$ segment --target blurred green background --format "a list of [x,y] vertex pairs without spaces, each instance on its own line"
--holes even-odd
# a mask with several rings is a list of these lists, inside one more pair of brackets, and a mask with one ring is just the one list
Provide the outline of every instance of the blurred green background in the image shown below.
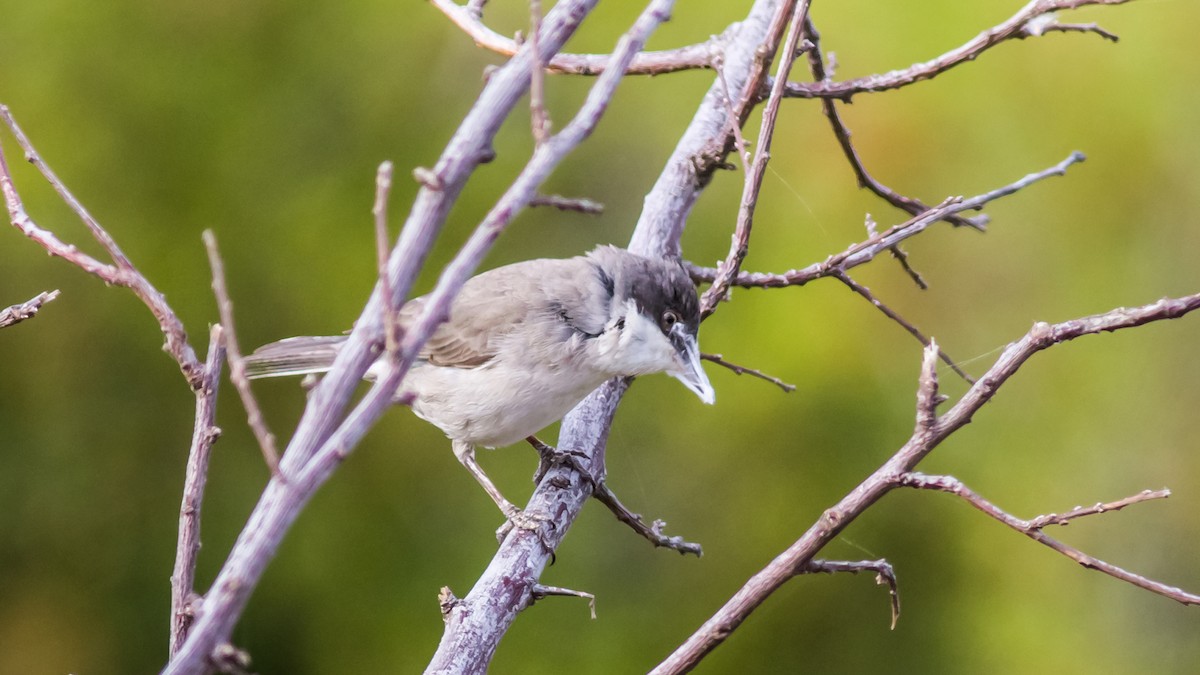
[[[212,227],[222,243],[244,347],[291,335],[338,333],[354,320],[374,280],[370,207],[375,166],[386,158],[397,163],[396,224],[416,193],[409,169],[431,163],[480,88],[482,69],[495,62],[425,2],[86,2],[0,0],[0,94],[50,163],[177,309],[201,352],[216,314],[199,232]],[[939,225],[907,246],[932,288],[920,292],[889,259],[860,270],[858,277],[978,374],[1035,320],[1060,320],[1200,290],[1200,173],[1198,4],[1152,0],[1064,15],[1064,21],[1098,21],[1123,37],[1117,46],[1090,35],[1060,35],[1006,44],[939,78],[901,91],[860,97],[843,110],[865,162],[884,183],[925,200],[983,192],[1083,149],[1089,162],[988,208],[994,223],[986,235]],[[599,619],[592,621],[583,602],[548,599],[522,615],[496,655],[494,673],[632,673],[650,668],[831,504],[888,457],[910,434],[920,345],[831,280],[800,289],[739,292],[702,330],[702,346],[800,385],[793,395],[710,366],[719,404],[708,408],[665,376],[637,381],[619,413],[609,447],[610,484],[629,505],[706,547],[702,560],[651,549],[595,503],[586,509],[543,581],[597,594]],[[164,663],[177,509],[194,402],[147,311],[131,296],[46,255],[12,228],[0,235],[0,306],[58,287],[63,295],[34,320],[0,333],[0,672],[89,674],[153,672]],[[789,583],[703,664],[700,672],[1191,672],[1200,661],[1200,613],[1077,566],[942,494],[890,494],[824,552],[829,558],[888,558],[899,571],[904,616],[889,632],[886,594],[867,577],[805,577]],[[1181,587],[1200,590],[1199,316],[1058,347],[1033,359],[974,420],[923,464],[925,471],[951,473],[1023,518],[1169,485],[1176,496],[1051,533],[1102,558]],[[233,636],[262,673],[417,672],[428,660],[442,631],[435,595],[443,584],[464,595],[492,555],[498,515],[434,429],[400,409],[384,419],[295,524]],[[606,203],[602,218],[540,210],[521,215],[487,262],[576,255],[599,242],[626,242],[646,193],[713,75],[700,72],[627,80],[598,131],[554,176],[548,190]],[[902,216],[857,188],[815,101],[786,103],[746,268],[774,272],[815,262],[862,238],[866,211],[887,227]],[[944,52],[1016,11],[1018,0],[891,2],[816,3],[813,15],[845,78],[897,68]],[[200,588],[213,578],[267,478],[240,406],[226,385],[204,516]],[[526,117],[516,116],[497,139],[498,160],[477,172],[436,250],[437,263],[450,257],[531,151]],[[708,265],[726,253],[741,183],[741,173],[719,175],[687,226],[685,255]],[[99,248],[0,133],[33,218],[90,252]],[[749,3],[681,3],[650,45],[658,49],[702,40],[743,15]],[[567,48],[605,51],[636,14],[636,3],[605,3]],[[256,387],[274,430],[286,439],[304,404],[296,382],[270,381]],[[482,458],[507,495],[528,495],[535,454],[518,446]],[[591,81],[556,76],[547,81],[552,118],[560,126],[576,108]],[[504,33],[523,25],[523,3],[494,1],[488,17]],[[943,368],[948,394],[964,390]]]

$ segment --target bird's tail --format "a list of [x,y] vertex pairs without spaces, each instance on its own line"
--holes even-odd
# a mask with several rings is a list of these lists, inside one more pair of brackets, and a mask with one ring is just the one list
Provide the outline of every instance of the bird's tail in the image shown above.
[[321,373],[329,371],[340,348],[347,340],[347,336],[311,336],[288,338],[259,347],[254,353],[245,358],[246,374],[250,379]]

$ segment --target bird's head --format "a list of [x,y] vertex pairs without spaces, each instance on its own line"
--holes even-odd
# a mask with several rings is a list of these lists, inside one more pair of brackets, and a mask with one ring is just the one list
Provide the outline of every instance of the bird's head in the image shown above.
[[700,319],[699,303],[694,285],[683,267],[676,261],[646,258],[615,247],[601,246],[587,255],[595,265],[602,284],[612,299],[609,305],[609,316],[603,336],[602,351],[611,368],[620,375],[642,375],[665,372],[680,381],[706,403],[715,403],[715,393],[701,365],[697,336]]

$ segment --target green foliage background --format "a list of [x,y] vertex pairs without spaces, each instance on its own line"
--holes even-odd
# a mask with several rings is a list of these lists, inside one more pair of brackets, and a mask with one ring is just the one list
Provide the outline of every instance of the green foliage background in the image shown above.
[[[224,249],[243,345],[343,330],[354,320],[374,280],[370,206],[375,166],[392,158],[400,174],[431,163],[479,89],[483,67],[494,62],[424,2],[0,1],[0,100],[10,106],[46,158],[172,302],[201,351],[215,313],[199,232],[214,228]],[[932,288],[921,293],[886,259],[858,276],[978,374],[1035,320],[1059,320],[1200,290],[1199,60],[1194,33],[1200,5],[1147,1],[1065,15],[1064,21],[1099,21],[1123,37],[1117,46],[1092,36],[1058,34],[1003,46],[928,83],[860,98],[844,110],[866,163],[888,185],[931,201],[991,189],[1083,149],[1089,162],[988,209],[995,222],[987,235],[937,226],[908,247]],[[742,583],[898,447],[910,433],[920,345],[833,281],[773,292],[740,291],[702,330],[702,346],[799,384],[796,394],[712,368],[719,404],[707,408],[665,376],[637,381],[619,414],[609,447],[611,484],[629,504],[706,547],[702,560],[651,549],[593,503],[571,533],[543,581],[597,593],[599,618],[592,622],[583,603],[550,599],[525,612],[500,648],[494,673],[629,673],[649,669]],[[177,510],[193,400],[142,305],[42,252],[12,228],[0,234],[0,306],[58,287],[63,295],[34,320],[0,334],[0,672],[101,674],[156,671],[164,661]],[[898,568],[905,613],[889,632],[886,594],[865,577],[799,578],[770,600],[701,668],[701,672],[1190,672],[1200,660],[1200,613],[1075,566],[942,494],[891,494],[825,552],[832,558],[888,557]],[[1170,485],[1173,499],[1081,522],[1055,534],[1102,558],[1192,590],[1200,589],[1199,317],[1054,348],[1036,358],[922,468],[954,474],[1017,515],[1030,516]],[[416,672],[428,661],[442,630],[435,597],[442,584],[464,595],[492,555],[498,516],[435,430],[400,409],[385,419],[308,508],[283,545],[234,635],[262,673]],[[626,242],[648,189],[713,75],[703,72],[627,80],[597,134],[559,170],[547,190],[605,202],[602,218],[540,210],[521,215],[487,263],[574,255],[599,242]],[[747,269],[777,271],[808,264],[863,238],[864,211],[887,227],[902,216],[856,187],[815,102],[786,103]],[[844,78],[906,66],[948,50],[1016,11],[1019,1],[848,2],[815,4],[814,16]],[[226,386],[204,517],[201,581],[211,581],[267,478],[240,407]],[[527,121],[516,117],[497,140],[498,160],[477,173],[436,250],[446,261],[530,152]],[[688,223],[685,254],[709,264],[726,252],[742,175],[720,174]],[[683,3],[651,44],[658,49],[704,39],[743,15],[748,3]],[[17,183],[37,221],[91,252],[98,249],[38,176],[20,164]],[[636,13],[635,3],[605,3],[568,49],[605,51]],[[257,388],[274,429],[286,438],[304,403],[295,382],[265,382]],[[527,495],[535,455],[523,446],[483,458],[508,495]],[[553,120],[566,121],[591,82],[556,76],[548,84]],[[522,26],[522,3],[494,1],[488,15],[502,33]],[[393,197],[398,223],[416,189],[402,178]],[[13,141],[1,134],[10,162],[21,164]],[[949,394],[964,389],[943,371]]]

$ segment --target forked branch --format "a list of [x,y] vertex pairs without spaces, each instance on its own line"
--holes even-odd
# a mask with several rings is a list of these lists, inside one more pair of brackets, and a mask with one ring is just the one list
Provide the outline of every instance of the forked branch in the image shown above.
[[[983,376],[946,412],[939,416],[936,409],[945,399],[939,394],[935,367],[938,357],[936,342],[925,349],[917,393],[916,424],[911,438],[879,468],[828,510],[795,542],[743,585],[717,612],[652,672],[657,673],[678,673],[694,668],[705,655],[718,646],[767,598],[810,561],[845,528],[884,495],[910,481],[917,465],[945,439],[968,423],[1010,377],[1035,353],[1086,335],[1126,329],[1161,320],[1176,319],[1200,308],[1200,293],[1176,298],[1167,298],[1137,308],[1118,308],[1109,312],[1054,324],[1037,323],[1024,337],[1009,345]],[[1052,521],[1046,520],[1033,529],[1031,523],[1018,524],[1024,532],[1089,567],[1182,602],[1191,602],[1197,596],[1139,577],[1075,551],[1043,535],[1040,528]],[[1095,507],[1089,510],[1080,509],[1072,518],[1103,510]]]

